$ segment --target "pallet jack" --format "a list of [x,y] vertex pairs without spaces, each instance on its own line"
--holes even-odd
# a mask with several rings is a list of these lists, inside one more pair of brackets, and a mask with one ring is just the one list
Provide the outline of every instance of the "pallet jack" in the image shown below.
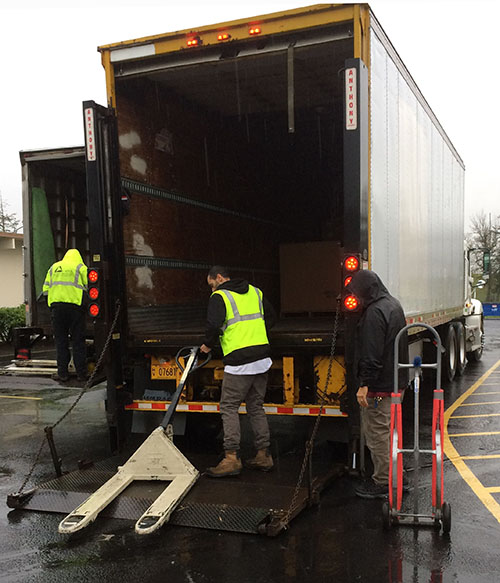
[[[419,404],[420,384],[423,368],[436,370],[436,384],[439,388],[441,377],[441,356],[442,346],[440,338],[435,329],[424,323],[407,324],[398,334],[395,340],[394,355],[394,391],[391,396],[390,464],[389,469],[389,500],[383,504],[383,526],[387,529],[394,525],[433,525],[436,530],[443,528],[443,533],[449,533],[451,528],[451,506],[443,500],[443,444],[442,433],[444,426],[444,392],[441,388],[434,389],[432,425],[432,449],[420,449],[419,434]],[[399,343],[402,336],[412,327],[425,328],[434,336],[437,353],[436,363],[423,364],[420,356],[415,357],[413,364],[399,363]],[[403,449],[401,393],[399,393],[398,372],[402,368],[414,370],[413,390],[414,394],[414,438],[413,449]],[[419,514],[418,494],[420,463],[420,454],[432,454],[432,505],[431,512],[427,514]],[[413,453],[414,474],[413,513],[401,513],[403,487],[403,454]]]
[[[170,482],[161,494],[136,522],[135,531],[139,534],[149,534],[160,528],[170,517],[172,513],[197,480],[199,476],[199,472],[174,445],[172,422],[175,411],[189,374],[205,365],[210,359],[210,353],[203,362],[198,363],[198,347],[184,347],[176,354],[176,362],[183,373],[167,411],[161,423],[128,460],[124,465],[119,467],[117,473],[59,523],[59,532],[65,534],[73,533],[82,529],[95,520],[100,512],[106,507],[135,480],[152,480]],[[181,363],[180,358],[184,358],[185,366]]]

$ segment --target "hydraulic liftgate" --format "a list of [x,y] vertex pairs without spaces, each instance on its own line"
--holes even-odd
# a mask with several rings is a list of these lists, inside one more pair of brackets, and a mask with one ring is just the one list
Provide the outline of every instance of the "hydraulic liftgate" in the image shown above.
[[[116,465],[112,460],[70,473],[40,485],[37,489],[20,496],[10,496],[7,501],[10,507],[29,510],[69,513],[60,523],[58,531],[68,535],[84,528],[101,514],[107,517],[137,520],[135,529],[138,534],[148,534],[160,528],[166,521],[178,525],[246,533],[258,533],[273,536],[282,531],[301,510],[318,501],[322,490],[345,470],[343,465],[333,465],[331,470],[320,478],[313,478],[313,459],[309,459],[306,486],[296,490],[297,465],[301,460],[294,456],[279,461],[279,467],[275,473],[279,483],[273,483],[271,476],[251,471],[235,480],[218,480],[203,476],[195,490],[190,490],[199,477],[199,472],[173,444],[172,417],[189,373],[197,367],[197,348],[192,346],[180,381],[169,408],[161,424],[123,465]],[[184,349],[180,350],[176,359],[180,367],[179,357]]]
[[[201,476],[196,483],[196,487],[190,490],[171,514],[168,522],[173,525],[224,531],[276,536],[285,528],[283,521],[292,497],[298,472],[296,456],[294,459],[281,460],[279,469],[271,473],[262,474],[250,470],[233,479],[217,479]],[[116,474],[117,460],[107,460],[87,469],[78,470],[39,485],[30,498],[18,502],[15,507],[19,509],[66,514],[85,502],[89,496]],[[138,481],[132,484],[98,514],[103,517],[138,521],[165,488],[164,484]],[[304,509],[317,503],[322,490],[343,473],[344,467],[338,464],[322,477],[311,478],[309,473],[310,481],[300,489],[291,520]]]

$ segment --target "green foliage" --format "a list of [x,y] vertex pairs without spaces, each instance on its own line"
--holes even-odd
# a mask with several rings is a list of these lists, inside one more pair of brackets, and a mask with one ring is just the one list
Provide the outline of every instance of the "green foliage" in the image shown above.
[[8,204],[4,202],[0,192],[0,231],[10,233],[16,233],[20,231],[22,227],[21,221],[17,217],[14,213],[8,213],[7,210]]
[[12,308],[0,308],[0,342],[10,342],[12,339],[12,329],[16,327],[20,327],[25,325],[25,305],[23,304],[18,307]]

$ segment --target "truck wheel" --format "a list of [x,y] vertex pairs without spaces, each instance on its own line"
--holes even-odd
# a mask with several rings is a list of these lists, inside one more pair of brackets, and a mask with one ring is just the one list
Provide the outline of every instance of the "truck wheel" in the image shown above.
[[460,322],[454,322],[453,325],[455,329],[456,339],[457,354],[456,363],[456,375],[462,376],[465,370],[467,362],[465,331],[463,324]]
[[444,345],[445,349],[443,367],[442,366],[444,376],[443,380],[450,382],[454,379],[456,373],[457,363],[457,342],[454,325],[449,325],[445,333]]

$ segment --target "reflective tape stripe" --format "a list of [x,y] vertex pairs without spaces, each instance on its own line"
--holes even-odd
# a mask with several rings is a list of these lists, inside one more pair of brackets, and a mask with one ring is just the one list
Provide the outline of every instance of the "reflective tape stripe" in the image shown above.
[[80,276],[80,272],[82,268],[85,265],[81,264],[78,264],[75,271],[75,276],[74,285],[79,289],[86,289],[86,287],[82,285],[81,287],[79,284],[78,284]]
[[[317,416],[319,413],[319,406],[295,406],[273,405],[263,405],[266,414],[285,415]],[[146,411],[166,411],[170,405],[170,402],[162,401],[134,401],[133,403],[125,406],[125,410]],[[218,404],[197,403],[181,403],[177,405],[176,410],[180,412],[193,412],[216,413],[220,412],[220,408]],[[324,406],[322,415],[329,416],[347,417],[347,414],[343,413],[338,407]],[[242,404],[239,408],[239,414],[247,414],[246,404]]]
[[263,319],[263,306],[262,299],[257,289],[253,286],[248,286],[253,289],[257,295],[259,304],[259,313],[250,314],[241,316],[237,307],[236,302],[233,296],[229,290],[218,290],[224,294],[230,303],[231,307],[233,311],[233,318],[227,320],[227,322],[222,326],[222,331],[224,331],[230,326],[238,322],[243,321],[248,321],[260,319]]
[[74,287],[78,289],[84,290],[87,288],[86,287],[79,284],[75,284],[74,282],[69,282],[55,281],[57,282],[52,282],[47,286],[50,288],[56,286],[69,286]]
[[63,281],[52,281],[53,265],[49,270],[50,277],[50,281],[45,281],[43,285],[50,288],[57,285],[67,286],[71,286],[85,291],[88,288],[84,285],[80,285],[79,283],[80,272],[84,264],[81,263],[77,265],[75,272],[75,277],[73,282]]

